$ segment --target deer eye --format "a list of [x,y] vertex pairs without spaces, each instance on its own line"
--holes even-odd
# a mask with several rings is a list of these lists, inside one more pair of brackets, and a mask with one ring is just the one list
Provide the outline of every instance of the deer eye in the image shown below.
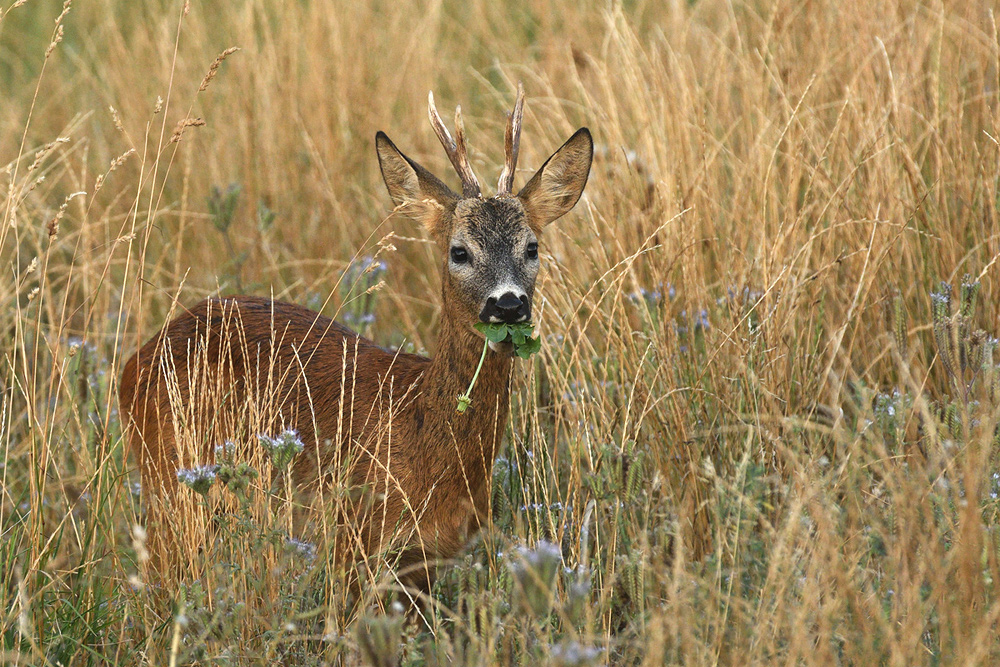
[[466,249],[460,246],[455,246],[450,249],[450,254],[452,261],[458,264],[463,264],[469,261],[468,253]]
[[526,257],[533,260],[538,258],[538,245],[536,242],[532,242],[527,245],[526,252]]

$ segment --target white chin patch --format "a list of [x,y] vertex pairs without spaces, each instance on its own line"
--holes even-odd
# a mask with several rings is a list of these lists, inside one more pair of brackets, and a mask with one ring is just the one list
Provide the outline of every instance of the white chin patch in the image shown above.
[[494,353],[504,356],[514,356],[514,351],[513,344],[510,342],[495,343],[487,340],[489,349]]

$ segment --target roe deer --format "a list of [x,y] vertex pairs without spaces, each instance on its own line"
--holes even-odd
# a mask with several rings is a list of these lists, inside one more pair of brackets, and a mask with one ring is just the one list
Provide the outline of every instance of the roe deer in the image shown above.
[[[386,350],[332,320],[303,307],[259,297],[211,298],[172,320],[125,364],[120,389],[121,414],[129,428],[130,451],[138,458],[149,517],[151,543],[160,551],[153,558],[169,557],[168,544],[155,540],[177,497],[177,468],[212,460],[212,444],[238,438],[251,442],[240,414],[267,404],[273,426],[296,428],[306,448],[295,460],[291,477],[301,489],[331,488],[331,470],[350,460],[346,480],[375,492],[336,519],[351,526],[351,546],[334,554],[347,560],[393,547],[398,556],[397,566],[423,567],[430,583],[426,562],[455,556],[484,519],[489,505],[492,468],[508,414],[513,353],[511,343],[490,343],[468,412],[456,412],[456,398],[465,391],[483,353],[484,337],[473,326],[478,322],[514,323],[530,320],[535,279],[539,268],[538,239],[543,228],[572,209],[582,195],[592,163],[593,143],[589,129],[581,128],[557,150],[515,196],[513,190],[524,100],[520,85],[514,108],[506,123],[504,164],[495,196],[485,198],[468,159],[460,106],[456,110],[454,140],[429,97],[430,122],[462,181],[462,196],[403,153],[380,131],[375,138],[381,173],[394,204],[422,223],[442,254],[442,316],[434,358]],[[182,429],[196,444],[180,448]]]

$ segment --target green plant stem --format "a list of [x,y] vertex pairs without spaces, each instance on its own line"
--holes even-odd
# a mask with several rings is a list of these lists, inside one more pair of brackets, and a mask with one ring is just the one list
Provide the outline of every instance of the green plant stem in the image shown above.
[[484,339],[483,349],[480,360],[466,393],[459,397],[457,412],[463,413],[471,402],[470,394],[478,378],[478,376],[484,363],[488,348],[489,341],[488,339]]

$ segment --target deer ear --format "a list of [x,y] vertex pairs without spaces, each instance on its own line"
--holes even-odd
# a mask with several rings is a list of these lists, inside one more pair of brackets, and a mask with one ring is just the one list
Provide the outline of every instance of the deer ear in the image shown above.
[[423,167],[403,154],[388,137],[385,133],[380,131],[376,135],[376,146],[381,172],[391,198],[396,206],[403,206],[406,213],[421,222],[434,235],[441,231],[445,211],[453,211],[460,197],[440,180]]
[[581,128],[552,155],[517,195],[528,213],[529,225],[538,229],[552,222],[571,210],[581,196],[589,176],[593,154],[593,140],[588,128]]

